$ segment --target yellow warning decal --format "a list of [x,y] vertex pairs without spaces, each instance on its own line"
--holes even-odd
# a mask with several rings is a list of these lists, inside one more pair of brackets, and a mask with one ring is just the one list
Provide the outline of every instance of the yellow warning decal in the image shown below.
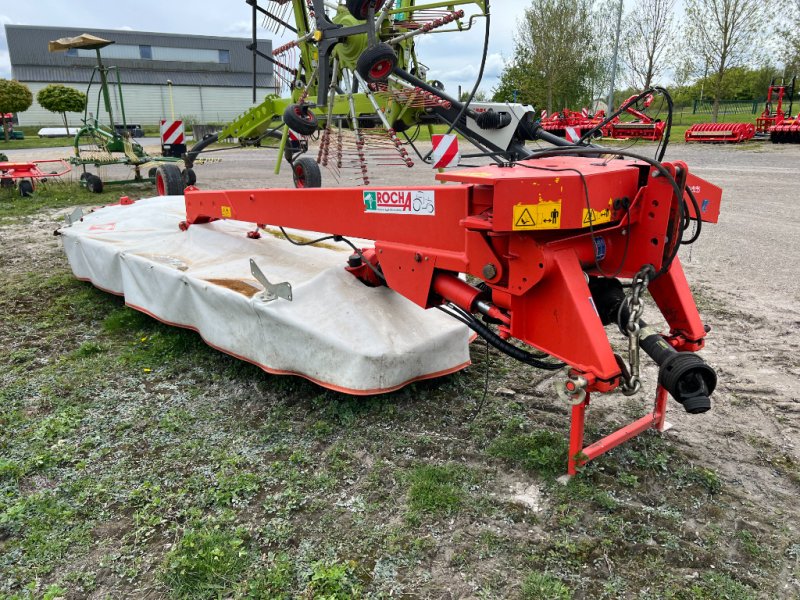
[[535,204],[519,204],[513,206],[513,215],[512,230],[535,230],[558,229],[561,227],[561,200],[556,201],[546,201]]
[[224,218],[231,218],[232,214],[232,211],[230,206],[223,206],[225,205],[221,206],[221,216]]
[[485,178],[494,177],[497,175],[489,172],[477,171],[457,171],[456,174],[461,175],[473,177],[478,177]]
[[610,207],[601,210],[589,209],[584,208],[582,215],[582,227],[595,226],[611,222],[612,218],[612,212]]

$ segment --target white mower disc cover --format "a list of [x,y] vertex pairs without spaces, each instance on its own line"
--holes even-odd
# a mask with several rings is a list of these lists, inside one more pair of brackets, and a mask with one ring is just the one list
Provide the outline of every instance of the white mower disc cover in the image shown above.
[[[294,246],[281,237],[263,231],[261,239],[249,239],[246,234],[254,225],[225,219],[179,231],[178,223],[187,218],[182,195],[139,200],[133,204],[106,206],[84,216],[82,220],[60,230],[65,251],[75,276],[111,293],[124,296],[125,304],[168,324],[194,329],[212,347],[253,363],[270,373],[299,375],[328,388],[353,394],[390,392],[416,380],[435,377],[462,369],[469,364],[469,329],[437,310],[424,310],[386,287],[369,288],[344,269],[351,248],[331,241],[321,246]],[[249,262],[252,257],[272,284],[287,281],[292,285],[292,302],[280,298],[265,302],[262,285],[251,275]],[[303,232],[295,232],[309,240],[320,236]]]

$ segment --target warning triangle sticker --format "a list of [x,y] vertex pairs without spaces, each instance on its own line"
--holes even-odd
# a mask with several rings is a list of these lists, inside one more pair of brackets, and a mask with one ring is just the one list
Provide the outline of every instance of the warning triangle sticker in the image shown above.
[[527,208],[525,208],[514,224],[515,227],[526,227],[535,226],[536,224],[531,214]]
[[584,216],[583,224],[591,224],[598,219],[598,216],[594,214],[594,209],[589,209],[591,210],[584,210],[585,215]]

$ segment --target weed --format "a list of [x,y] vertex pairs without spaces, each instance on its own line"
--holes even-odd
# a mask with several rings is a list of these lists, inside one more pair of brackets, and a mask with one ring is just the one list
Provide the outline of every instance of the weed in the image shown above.
[[311,598],[318,598],[326,600],[348,600],[359,597],[361,592],[361,586],[356,574],[356,563],[351,561],[342,563],[342,562],[319,561],[312,564],[312,571],[306,592],[307,596]]
[[758,560],[763,559],[768,552],[766,548],[759,543],[755,535],[750,530],[742,529],[736,532],[736,536],[742,549],[750,558]]
[[702,575],[700,579],[689,588],[686,594],[678,594],[678,598],[689,600],[753,600],[757,597],[755,591],[750,587],[736,581],[726,574],[719,572],[707,572]]
[[549,574],[535,572],[529,574],[526,578],[523,583],[521,594],[522,600],[571,600],[572,594],[568,587],[563,584],[560,580]]
[[297,575],[296,567],[286,553],[276,554],[270,553],[268,557],[269,565],[265,568],[258,568],[256,577],[248,578],[239,587],[237,595],[239,597],[256,600],[268,599],[273,600],[289,600],[295,596],[292,592]]
[[170,588],[176,597],[193,599],[221,597],[232,591],[234,585],[251,560],[247,546],[244,529],[232,531],[216,528],[205,527],[187,531],[173,549],[166,556],[163,566],[163,580]]
[[719,493],[722,488],[722,482],[717,473],[710,469],[703,467],[698,467],[692,466],[687,468],[679,469],[676,474],[679,480],[691,484],[699,485],[703,488],[711,495]]

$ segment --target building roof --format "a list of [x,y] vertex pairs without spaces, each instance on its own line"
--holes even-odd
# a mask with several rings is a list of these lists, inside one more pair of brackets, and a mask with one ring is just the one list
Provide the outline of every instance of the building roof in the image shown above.
[[[104,64],[119,66],[122,83],[162,85],[169,79],[176,85],[238,87],[252,86],[252,53],[246,47],[252,41],[248,38],[207,36],[86,28],[5,25],[13,77],[24,82],[45,82],[88,83],[97,58],[68,55],[64,52],[47,52],[48,41],[87,33],[111,40],[118,44],[198,50],[228,50],[229,62],[225,64],[209,62],[185,62],[174,60],[156,60],[124,58],[105,59]],[[273,69],[271,63],[259,57],[257,64],[257,87],[273,87]],[[271,54],[272,44],[270,40],[258,39],[258,49],[266,54]]]

